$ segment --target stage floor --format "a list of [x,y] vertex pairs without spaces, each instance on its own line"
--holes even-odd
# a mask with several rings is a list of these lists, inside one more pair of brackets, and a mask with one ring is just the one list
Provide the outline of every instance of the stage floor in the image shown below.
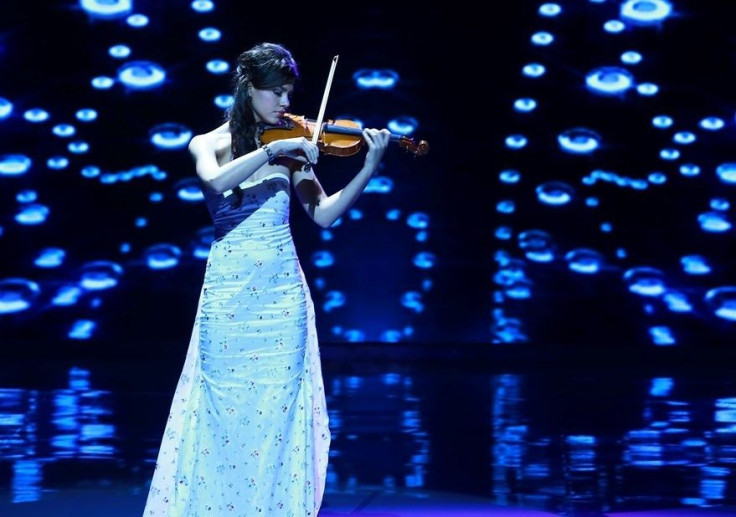
[[[726,358],[686,360],[675,355],[660,361],[642,354],[637,360],[611,351],[597,360],[579,353],[560,357],[525,357],[523,349],[499,351],[465,345],[440,349],[350,344],[323,347],[323,369],[332,436],[326,495],[321,517],[352,515],[379,517],[429,516],[556,515],[595,515],[681,517],[736,514],[736,379]],[[38,360],[27,358],[0,365],[0,516],[140,516],[178,371],[176,359],[140,361]]]
[[[354,515],[365,517],[542,517],[570,515],[564,512],[554,512],[516,506],[494,504],[482,498],[430,491],[386,494],[378,487],[363,487],[351,494],[328,494],[318,517],[332,517]],[[127,517],[142,515],[145,498],[143,493],[117,488],[90,490],[67,490],[45,495],[41,502],[11,504],[6,501],[0,505],[0,514],[4,517]],[[655,510],[600,513],[600,517],[715,517],[736,515],[736,506],[722,507],[710,508]]]

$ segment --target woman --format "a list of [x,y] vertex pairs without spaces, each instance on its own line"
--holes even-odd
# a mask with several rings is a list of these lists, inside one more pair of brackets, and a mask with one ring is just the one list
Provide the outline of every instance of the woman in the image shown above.
[[188,352],[172,403],[143,515],[187,516],[214,515],[253,516],[317,516],[323,497],[330,438],[312,302],[296,253],[289,224],[290,186],[309,216],[320,226],[327,228],[351,207],[375,172],[389,142],[389,130],[365,129],[362,133],[367,149],[363,166],[344,188],[328,197],[315,175],[313,165],[318,162],[319,148],[304,137],[281,139],[262,146],[258,140],[259,124],[275,125],[287,113],[299,70],[290,52],[280,44],[262,43],[239,55],[234,81],[234,100],[226,122],[211,132],[195,136],[189,146],[215,228]]

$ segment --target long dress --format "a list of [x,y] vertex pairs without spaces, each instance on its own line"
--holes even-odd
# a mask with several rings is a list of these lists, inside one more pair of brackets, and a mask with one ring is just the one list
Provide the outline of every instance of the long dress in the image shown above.
[[166,423],[144,511],[144,516],[190,517],[211,516],[305,517],[318,515],[324,492],[330,437],[312,300],[299,262],[289,226],[289,177],[276,171],[242,189],[242,203],[235,207],[229,198],[205,190],[205,200],[214,221],[215,237],[210,249],[190,343]]

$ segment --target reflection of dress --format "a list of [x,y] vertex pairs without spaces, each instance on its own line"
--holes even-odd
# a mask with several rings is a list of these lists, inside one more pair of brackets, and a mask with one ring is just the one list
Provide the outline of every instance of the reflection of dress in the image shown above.
[[295,250],[289,225],[289,180],[285,175],[275,172],[243,189],[242,203],[233,209],[229,198],[205,191],[205,197],[215,224],[215,239],[211,247],[191,339],[182,374],[176,388],[143,515],[190,516],[316,516],[323,496],[330,438],[312,302]]

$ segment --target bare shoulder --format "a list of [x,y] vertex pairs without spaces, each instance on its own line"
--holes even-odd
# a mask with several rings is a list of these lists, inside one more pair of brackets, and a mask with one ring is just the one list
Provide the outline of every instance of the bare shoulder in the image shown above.
[[225,123],[217,128],[209,132],[196,135],[190,140],[188,147],[189,151],[195,156],[205,153],[214,153],[219,156],[230,150],[231,138],[228,123]]

